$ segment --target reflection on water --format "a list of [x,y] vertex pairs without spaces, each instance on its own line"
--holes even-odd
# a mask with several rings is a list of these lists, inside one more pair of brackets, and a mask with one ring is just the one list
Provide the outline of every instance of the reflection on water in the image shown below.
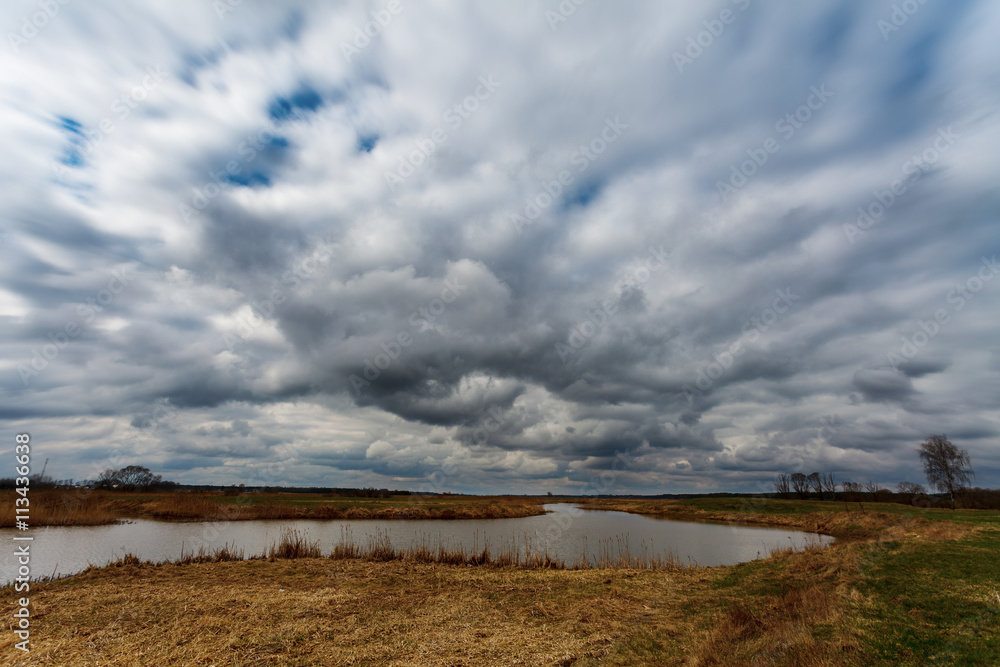
[[[141,520],[126,524],[102,526],[32,528],[31,578],[78,573],[90,564],[103,565],[130,552],[143,560],[159,561],[176,559],[205,545],[210,550],[229,544],[243,550],[246,555],[260,554],[280,538],[282,529],[296,529],[317,542],[325,555],[345,537],[361,545],[385,534],[397,548],[425,545],[432,547],[461,548],[471,552],[487,546],[494,552],[510,549],[546,552],[555,559],[570,565],[585,557],[591,562],[624,549],[633,556],[666,554],[685,565],[713,566],[733,564],[767,556],[774,550],[830,544],[832,537],[782,529],[673,521],[620,512],[583,511],[569,504],[544,505],[550,514],[514,519],[467,520],[296,520],[248,521],[205,523],[172,523]],[[9,557],[0,561],[0,581],[9,582],[16,576],[16,559]],[[2,530],[9,536],[14,531]]]

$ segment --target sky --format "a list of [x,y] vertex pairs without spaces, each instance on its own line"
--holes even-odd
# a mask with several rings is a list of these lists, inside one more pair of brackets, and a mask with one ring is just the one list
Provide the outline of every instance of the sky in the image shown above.
[[942,433],[971,454],[977,486],[1000,486],[1000,42],[1000,6],[989,1],[621,2],[570,0],[311,2],[9,0],[0,11],[0,193],[0,417],[12,448],[16,433],[30,433],[36,465],[45,456],[51,477],[85,479],[133,463],[180,483],[358,487],[481,493],[676,493],[769,490],[776,473],[834,472],[838,481],[925,482],[916,449],[925,436]]

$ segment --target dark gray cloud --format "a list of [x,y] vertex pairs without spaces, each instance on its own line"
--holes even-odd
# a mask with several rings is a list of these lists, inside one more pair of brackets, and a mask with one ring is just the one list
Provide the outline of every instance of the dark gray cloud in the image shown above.
[[[3,76],[5,219],[0,245],[0,348],[5,361],[0,418],[47,444],[61,477],[85,477],[108,462],[142,462],[178,481],[362,485],[530,492],[580,489],[627,456],[629,467],[615,470],[615,491],[760,490],[775,472],[823,470],[890,483],[920,476],[914,447],[927,433],[947,432],[973,455],[979,483],[1000,485],[997,325],[1000,285],[996,239],[1000,12],[984,1],[923,6],[897,29],[886,28],[892,8],[832,1],[780,8],[733,0],[734,21],[718,36],[700,34],[719,11],[697,5],[581,5],[565,22],[549,23],[557,2],[479,6],[409,5],[365,46],[353,43],[371,8],[304,1],[278,6],[246,1],[220,18],[209,3],[151,3],[139,8],[70,6],[18,49]],[[11,27],[37,9],[25,0],[2,10]],[[116,30],[115,13],[135,30]]]
[[867,369],[856,372],[854,376],[853,384],[863,395],[866,400],[875,402],[890,401],[899,401],[907,399],[915,392],[910,378],[892,369]]

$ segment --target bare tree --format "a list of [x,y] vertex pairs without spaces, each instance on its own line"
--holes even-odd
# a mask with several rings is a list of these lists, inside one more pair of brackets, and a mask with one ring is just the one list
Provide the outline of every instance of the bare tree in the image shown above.
[[130,465],[123,468],[118,471],[118,477],[122,490],[147,490],[162,480],[160,476],[153,475],[149,469],[145,467],[136,465]]
[[809,485],[807,476],[802,473],[793,473],[790,479],[792,487],[795,492],[800,499],[804,499],[807,497]]
[[873,503],[876,499],[876,495],[880,489],[876,481],[869,481],[865,484],[865,488],[871,496]]
[[139,465],[130,465],[118,470],[108,469],[102,472],[94,484],[95,488],[108,489],[114,489],[126,491],[141,490],[145,491],[161,483],[162,477],[158,475],[153,475],[149,469]]
[[114,489],[118,484],[117,477],[118,471],[111,468],[109,468],[104,470],[94,482],[94,487],[100,489]]
[[824,491],[828,492],[831,496],[831,500],[835,500],[836,487],[837,485],[833,473],[826,473],[821,476],[821,483]]
[[948,493],[952,509],[955,510],[955,492],[973,479],[974,475],[971,466],[971,459],[966,451],[958,448],[948,440],[946,435],[930,435],[919,447],[919,453],[923,463],[925,474],[930,485],[939,491]]
[[788,475],[784,473],[779,473],[773,483],[775,491],[783,498],[788,499],[790,494],[790,484]]
[[897,493],[904,498],[908,504],[914,504],[914,501],[920,496],[924,495],[926,491],[922,485],[915,483],[904,481],[897,484]]
[[846,481],[842,483],[844,494],[845,508],[848,502],[852,500],[858,502],[863,512],[863,505],[861,501],[861,494],[863,487],[861,483]]
[[814,472],[807,476],[807,482],[814,492],[819,495],[820,501],[823,498],[822,493],[823,488],[820,475],[818,472]]
[[904,481],[897,484],[897,493],[904,495],[917,495],[926,493],[925,488],[921,484]]

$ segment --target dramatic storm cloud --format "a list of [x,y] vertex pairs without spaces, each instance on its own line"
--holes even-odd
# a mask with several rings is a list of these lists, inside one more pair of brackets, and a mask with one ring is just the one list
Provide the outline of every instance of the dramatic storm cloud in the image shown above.
[[929,433],[944,433],[970,453],[981,485],[1000,485],[1000,190],[1000,8],[989,2],[831,2],[609,3],[545,0],[482,3],[434,2],[36,2],[4,3],[0,174],[4,196],[0,273],[2,416],[9,434],[28,431],[56,477],[90,478],[107,465],[142,464],[177,482],[359,486],[461,491],[662,493],[702,490],[765,490],[776,472],[833,471],[841,480],[922,481],[915,447]]

